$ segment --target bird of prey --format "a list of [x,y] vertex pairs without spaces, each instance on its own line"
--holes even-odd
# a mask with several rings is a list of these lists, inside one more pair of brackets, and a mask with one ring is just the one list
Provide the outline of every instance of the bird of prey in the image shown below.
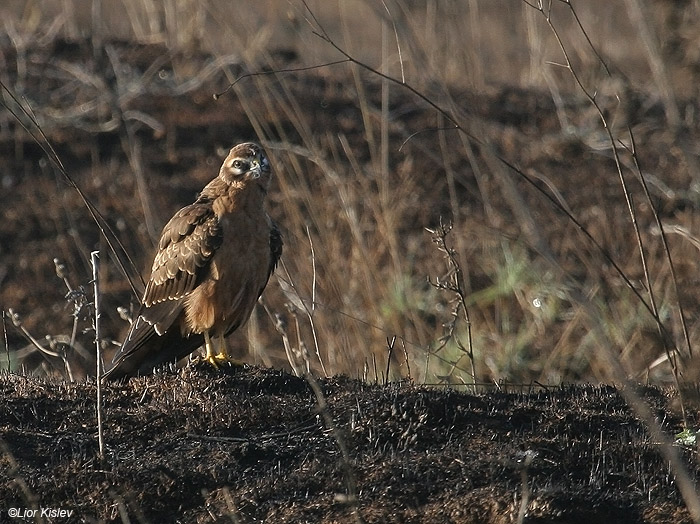
[[[262,148],[254,143],[243,143],[232,148],[219,171],[219,175],[206,185],[194,203],[179,210],[164,227],[138,314],[105,377],[111,380],[151,373],[157,366],[183,358],[204,344],[206,349],[206,360],[216,367],[229,359],[224,338],[246,322],[277,264],[282,252],[281,233],[265,211],[264,202],[271,176],[269,162]],[[212,339],[218,339],[218,353],[214,349]]]

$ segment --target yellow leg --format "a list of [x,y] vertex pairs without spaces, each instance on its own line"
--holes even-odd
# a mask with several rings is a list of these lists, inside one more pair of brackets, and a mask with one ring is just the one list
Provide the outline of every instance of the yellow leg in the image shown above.
[[228,354],[224,336],[217,337],[219,338],[219,350],[218,355],[214,353],[211,337],[208,331],[204,332],[206,352],[205,360],[211,364],[214,367],[218,369],[221,364],[225,362],[231,363],[235,365],[240,365],[240,363],[233,361]]
[[204,358],[208,361],[209,361],[213,358],[214,354],[212,348],[211,339],[208,331],[205,331],[204,334],[206,353],[206,357]]
[[227,347],[224,336],[220,336],[219,339],[219,353],[216,358],[220,360],[227,361],[231,361],[227,351]]
[[210,363],[213,367],[217,368],[219,367],[218,356],[214,354],[212,342],[209,332],[205,330],[204,334],[206,353],[205,360]]

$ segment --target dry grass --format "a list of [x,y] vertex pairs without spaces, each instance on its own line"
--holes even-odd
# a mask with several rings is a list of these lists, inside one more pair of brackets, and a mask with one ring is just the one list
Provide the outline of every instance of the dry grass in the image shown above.
[[[612,147],[595,111],[575,84],[546,20],[524,2],[356,2],[333,5],[321,1],[308,4],[333,41],[359,60],[418,89],[460,123],[465,133],[448,130],[450,123],[406,89],[348,63],[310,71],[247,77],[221,98],[221,111],[237,110],[273,156],[277,179],[270,210],[285,229],[285,262],[264,298],[269,310],[285,317],[291,345],[307,357],[314,372],[341,373],[383,381],[408,376],[421,383],[471,383],[470,364],[464,349],[471,338],[479,381],[525,381],[610,380],[610,366],[601,343],[619,355],[628,375],[641,373],[664,352],[653,318],[605,258],[565,216],[500,160],[506,159],[572,213],[646,298],[638,248],[611,153]],[[292,48],[299,57],[290,67],[301,68],[340,58],[333,48],[312,32],[319,30],[301,2],[264,1],[251,10],[247,2],[156,2],[127,0],[122,3],[62,2],[10,2],[3,7],[4,41],[17,50],[6,84],[27,97],[49,137],[67,126],[117,134],[109,154],[93,143],[93,180],[82,179],[99,207],[109,207],[138,267],[146,267],[153,239],[164,219],[214,172],[214,147],[238,137],[221,136],[190,145],[211,158],[211,165],[189,166],[168,182],[155,180],[143,133],[151,132],[174,164],[191,155],[173,146],[186,118],[163,120],[157,108],[139,106],[139,100],[158,91],[197,97],[210,96],[208,81],[224,73],[231,82],[244,72],[284,68],[275,52]],[[659,2],[644,6],[645,38],[638,38],[640,19],[630,16],[626,4],[590,2],[576,9],[592,48],[567,7],[556,2],[551,21],[562,36],[575,71],[607,117],[614,140],[628,141],[627,125],[637,138],[638,156],[665,224],[684,234],[670,235],[670,253],[678,270],[691,344],[698,338],[695,226],[699,216],[692,184],[696,171],[691,137],[696,137],[693,93],[687,90],[694,8],[680,14]],[[60,36],[87,36],[98,47],[113,38],[160,45],[168,52],[163,85],[137,72],[123,56],[106,54],[117,74],[116,87],[91,69],[56,68],[54,100],[25,90],[32,77],[32,49]],[[686,352],[669,268],[653,217],[635,178],[634,157],[620,148],[621,169],[628,181],[660,314],[673,345]],[[450,338],[444,339],[454,297],[428,284],[446,270],[426,228],[434,228],[442,218],[455,224],[449,238],[461,271],[472,332],[460,317]],[[59,233],[55,252],[85,281],[89,280],[84,262],[96,235],[89,225],[70,224],[71,213],[48,210]],[[287,358],[274,325],[259,310],[248,332],[253,361],[284,366]],[[106,308],[124,304],[125,294],[113,267],[106,277]],[[56,192],[50,177],[37,185],[37,200]],[[3,116],[2,134],[15,133],[21,146],[23,134]],[[658,380],[668,379],[670,367],[661,364],[652,370]],[[73,196],[65,195],[62,207],[74,209]],[[653,36],[675,27],[668,41]],[[398,339],[388,366],[389,339]],[[137,200],[114,201],[125,190]],[[165,192],[175,184],[183,194]]]

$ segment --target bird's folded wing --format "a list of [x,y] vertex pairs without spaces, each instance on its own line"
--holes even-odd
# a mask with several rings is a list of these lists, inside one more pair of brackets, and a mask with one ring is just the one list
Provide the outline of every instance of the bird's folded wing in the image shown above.
[[182,311],[184,298],[205,278],[212,257],[222,243],[222,228],[209,200],[201,198],[196,202],[178,211],[164,228],[159,243],[159,248],[154,260],[151,277],[147,284],[139,314],[114,361],[123,358],[137,350],[155,334],[162,335],[170,328]]

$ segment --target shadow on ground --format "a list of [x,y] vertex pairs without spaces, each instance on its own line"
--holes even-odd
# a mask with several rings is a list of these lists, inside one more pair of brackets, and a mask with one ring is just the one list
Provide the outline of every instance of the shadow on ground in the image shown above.
[[[200,364],[183,369],[104,387],[104,462],[98,459],[95,383],[74,383],[9,374],[0,375],[0,501],[0,521],[7,522],[9,508],[56,508],[75,511],[71,519],[47,519],[43,522],[354,522],[358,516],[363,522],[488,523],[515,522],[526,486],[530,493],[525,522],[549,523],[636,522],[690,522],[669,467],[615,387],[573,386],[516,393],[492,392],[476,395],[406,384],[368,385],[342,376],[319,381],[335,430],[331,429],[308,382],[283,372],[249,367],[216,372]],[[677,431],[681,421],[667,409],[668,397],[661,389],[643,388],[641,394],[668,431]]]

